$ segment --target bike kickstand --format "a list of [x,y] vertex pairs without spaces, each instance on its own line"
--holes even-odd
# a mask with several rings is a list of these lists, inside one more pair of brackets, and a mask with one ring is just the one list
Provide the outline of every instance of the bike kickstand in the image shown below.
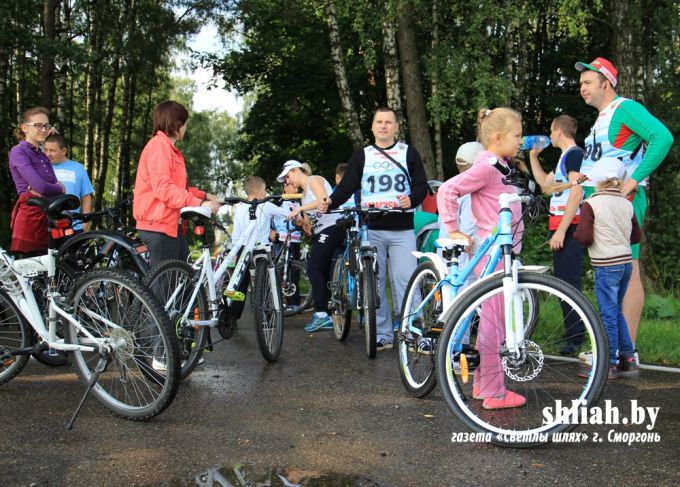
[[88,384],[85,392],[73,415],[70,420],[66,422],[64,426],[66,430],[72,430],[77,416],[79,413],[87,397],[91,390],[97,382],[100,375],[105,371],[110,359],[108,356],[109,355],[100,357],[98,362]]

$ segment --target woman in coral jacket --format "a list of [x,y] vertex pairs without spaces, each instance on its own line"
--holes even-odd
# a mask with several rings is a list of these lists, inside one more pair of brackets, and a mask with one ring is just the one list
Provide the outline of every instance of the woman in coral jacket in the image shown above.
[[149,249],[150,265],[154,266],[165,260],[174,259],[186,260],[189,253],[188,246],[179,223],[181,208],[189,206],[208,206],[215,214],[219,207],[217,197],[188,185],[187,173],[183,156],[175,146],[176,141],[183,139],[187,126],[188,112],[184,106],[174,101],[164,101],[156,107],[153,114],[153,137],[146,145],[141,154],[138,166],[134,192],[133,213],[140,236]]

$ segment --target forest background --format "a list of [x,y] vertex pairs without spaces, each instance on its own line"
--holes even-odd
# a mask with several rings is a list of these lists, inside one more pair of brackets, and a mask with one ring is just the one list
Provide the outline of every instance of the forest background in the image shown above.
[[[413,144],[423,157],[430,180],[455,176],[454,155],[459,144],[475,139],[475,118],[479,107],[511,106],[522,113],[525,134],[547,133],[551,119],[562,112],[578,118],[580,145],[597,115],[580,99],[574,63],[602,56],[611,59],[619,71],[618,93],[640,101],[680,139],[680,0],[490,0],[486,1],[402,0],[230,0],[5,0],[0,26],[0,152],[5,155],[16,142],[11,135],[19,114],[33,105],[50,107],[52,121],[71,143],[72,158],[85,164],[95,187],[95,206],[102,207],[131,194],[138,155],[151,134],[151,113],[156,103],[172,97],[190,107],[196,86],[191,78],[173,76],[179,54],[188,51],[188,42],[208,21],[216,24],[225,49],[218,54],[190,52],[194,65],[211,68],[216,78],[245,98],[244,110],[236,119],[223,111],[192,111],[187,136],[179,145],[186,159],[192,184],[221,193],[248,174],[259,174],[271,182],[284,161],[292,157],[309,163],[316,172],[332,178],[336,163],[347,161],[352,151],[371,141],[370,118],[375,107],[389,105],[399,113],[403,139]],[[649,217],[645,223],[644,268],[652,287],[678,292],[680,281],[680,143],[676,142],[660,168],[651,176]],[[0,245],[7,247],[9,237],[8,220],[16,195],[6,163],[0,166]],[[527,263],[550,262],[544,221],[529,231],[523,251]],[[559,151],[550,148],[542,156],[545,168],[554,167]]]

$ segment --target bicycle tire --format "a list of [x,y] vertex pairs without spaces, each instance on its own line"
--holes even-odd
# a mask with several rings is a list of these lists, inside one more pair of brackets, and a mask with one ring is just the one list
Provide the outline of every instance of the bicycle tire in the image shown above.
[[362,262],[363,266],[362,277],[362,288],[361,292],[362,298],[362,310],[364,318],[364,326],[366,353],[369,358],[375,358],[377,349],[376,311],[376,283],[373,266],[373,259],[365,257]]
[[277,282],[271,282],[269,272],[269,262],[263,258],[256,259],[253,297],[255,302],[254,306],[255,328],[258,347],[263,357],[269,362],[273,362],[277,360],[281,350],[283,338],[283,313],[281,309],[277,311],[274,306],[274,293],[278,293],[279,304],[281,301],[280,289]]
[[[287,280],[283,281],[283,272],[284,262],[280,261],[276,264],[276,272],[281,288],[283,312],[283,316],[290,316],[301,313],[309,309],[313,306],[313,297],[311,291],[311,285],[307,279],[307,268],[304,262],[297,260],[291,260]],[[298,283],[293,282],[294,276],[298,277]],[[291,305],[290,300],[295,300],[299,302]]]
[[[434,263],[428,260],[418,265],[407,285],[404,295],[400,317],[400,327],[398,337],[399,370],[402,383],[407,392],[415,397],[421,398],[430,393],[436,387],[436,376],[434,354],[434,338],[426,338],[410,333],[408,319],[419,320],[423,329],[432,327],[437,321],[441,312],[441,293],[430,300],[417,316],[413,316],[417,308],[437,283],[443,279]],[[420,352],[422,340],[430,340],[429,347],[430,354],[424,354]]]
[[[535,291],[540,308],[540,316],[529,338],[523,341],[524,357],[515,363],[506,355],[503,359],[502,348],[488,347],[478,337],[487,336],[482,330],[482,319],[488,319],[490,323],[503,322],[503,317],[496,314],[494,307],[502,314],[503,286],[501,275],[474,285],[449,314],[440,341],[437,357],[437,372],[441,390],[449,406],[465,426],[477,432],[488,434],[489,441],[502,446],[527,447],[550,442],[554,433],[567,431],[575,427],[555,413],[551,421],[546,421],[543,408],[550,407],[556,413],[556,401],[561,400],[563,405],[589,407],[597,402],[606,384],[609,364],[608,339],[599,315],[586,297],[570,285],[551,276],[520,271],[517,285],[520,290]],[[483,389],[489,384],[484,377],[498,373],[496,384],[502,382],[505,390],[524,395],[527,404],[515,409],[484,409],[484,400],[473,399],[472,384],[464,383],[459,350],[462,345],[461,340],[470,317],[476,313],[481,314],[477,340],[461,350],[474,353],[475,348],[481,356],[480,365],[486,360],[492,361],[481,372],[481,366],[473,373],[480,376],[476,397],[484,396]],[[560,303],[567,303],[583,322],[585,330],[584,338],[593,348],[593,366],[586,371],[585,382],[577,377],[578,365],[560,358],[558,352],[564,328]],[[460,363],[460,381],[456,370],[456,355]],[[525,312],[530,304],[524,304]]]
[[[112,349],[106,369],[100,376],[91,391],[100,403],[116,415],[125,419],[140,421],[154,417],[166,409],[175,397],[180,381],[180,364],[178,344],[171,323],[153,293],[140,282],[122,273],[110,270],[90,271],[77,280],[72,291],[70,302],[73,306],[73,314],[84,328],[95,337],[108,337]],[[98,351],[90,352],[75,350],[72,355],[77,374],[85,384],[89,383],[102,355]],[[78,330],[72,323],[67,330],[69,343],[84,345],[93,345],[92,340]]]
[[334,308],[331,314],[335,338],[339,341],[345,341],[349,333],[352,315],[352,310],[349,306],[348,287],[349,283],[347,282],[348,272],[344,265],[344,259],[340,256],[335,263],[332,279],[333,284],[332,291],[332,300]]
[[[33,331],[32,327],[27,322],[18,308],[4,289],[0,288],[0,347],[5,350],[11,352],[21,349],[25,349],[31,346]],[[0,385],[4,384],[12,380],[25,366],[29,359],[29,354],[23,354],[14,356],[12,362],[7,364],[0,362]]]
[[[195,286],[194,278],[196,274],[195,269],[187,263],[179,260],[167,260],[154,267],[144,279],[144,283],[156,296],[174,327],[179,346],[181,365],[180,379],[183,380],[189,376],[200,360],[204,352],[209,331],[206,326],[193,327],[181,322],[182,317],[189,305],[193,304],[193,312],[190,312],[190,318],[201,320],[207,320],[210,316],[208,301],[204,289],[200,288],[194,303],[189,302]],[[174,299],[170,303],[170,298],[174,295]]]

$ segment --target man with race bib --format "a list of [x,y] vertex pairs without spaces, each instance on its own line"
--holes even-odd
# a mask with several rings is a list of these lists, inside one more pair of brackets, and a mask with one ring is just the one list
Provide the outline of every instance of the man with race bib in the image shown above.
[[[616,157],[624,163],[626,170],[626,179],[621,192],[631,199],[638,222],[642,226],[647,207],[646,188],[649,176],[661,163],[666,156],[673,142],[673,138],[669,130],[643,107],[640,103],[617,95],[615,88],[617,84],[617,71],[610,61],[603,58],[597,58],[590,63],[579,62],[574,65],[580,73],[580,93],[585,102],[599,111],[598,117],[585,141],[585,154],[581,168],[582,173],[588,175],[597,161],[604,157]],[[631,279],[624,301],[623,310],[633,343],[635,343],[644,301],[644,290],[641,282],[639,266],[639,244],[632,245],[633,265]],[[585,197],[591,196],[595,189],[591,182],[585,182]]]
[[388,256],[390,261],[390,268],[394,273],[393,280],[400,306],[409,279],[417,265],[417,259],[410,253],[416,249],[412,210],[419,205],[427,194],[427,178],[421,158],[415,149],[403,142],[395,141],[399,126],[395,112],[388,108],[378,108],[374,115],[372,126],[375,143],[353,154],[343,177],[333,194],[325,200],[320,209],[336,208],[349,199],[356,190],[361,190],[361,205],[365,207],[410,209],[405,213],[391,213],[380,215],[371,215],[368,225],[369,231],[368,239],[377,249],[380,308],[376,311],[378,351],[393,348],[393,331],[390,309],[386,293],[386,274]]

